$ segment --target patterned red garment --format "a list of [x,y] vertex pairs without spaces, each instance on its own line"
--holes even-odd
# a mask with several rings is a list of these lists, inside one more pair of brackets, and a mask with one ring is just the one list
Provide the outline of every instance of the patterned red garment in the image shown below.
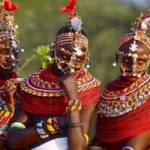
[[[25,110],[30,113],[35,114],[62,114],[66,112],[66,107],[68,99],[64,92],[64,90],[60,87],[59,82],[59,78],[53,75],[52,72],[54,66],[50,65],[49,67],[41,71],[30,76],[26,79],[24,83],[22,83],[21,88],[22,92],[23,92],[20,106]],[[87,71],[83,70],[74,75],[78,83],[79,91],[79,100],[80,98],[82,104],[82,108],[84,108],[91,104],[93,104],[93,105],[97,103],[100,96],[100,88],[99,86],[100,82],[89,74]]]
[[[106,142],[111,143],[117,142],[126,138],[137,135],[146,131],[150,129],[150,102],[149,93],[146,100],[137,108],[136,109],[126,113],[126,114],[118,116],[119,117],[100,117],[99,115],[98,120],[96,136],[98,140]],[[119,77],[119,78],[110,83],[106,86],[107,90],[114,92],[125,89],[125,88],[130,87],[133,83],[137,81],[138,79],[126,77]],[[149,79],[147,83],[146,83],[148,86],[148,91],[150,90],[149,85]],[[136,92],[141,88],[136,87],[135,86]]]

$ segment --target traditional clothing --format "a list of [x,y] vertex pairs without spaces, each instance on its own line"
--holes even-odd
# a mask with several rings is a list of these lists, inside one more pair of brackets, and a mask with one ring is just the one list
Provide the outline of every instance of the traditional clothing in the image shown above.
[[99,116],[98,120],[96,136],[99,140],[107,142],[116,142],[121,140],[141,133],[145,131],[150,129],[150,114],[149,110],[150,104],[150,75],[146,74],[141,77],[142,78],[137,78],[127,77],[121,76],[107,85],[102,93],[101,98],[97,106],[97,110],[99,111]]
[[[10,0],[2,0],[0,6],[0,63],[1,73],[5,72],[7,73],[0,75],[8,76],[10,77],[7,79],[14,79],[18,77],[13,71],[12,71],[19,62],[19,56],[20,46],[19,41],[16,35],[15,34],[16,28],[18,28],[17,24],[16,26],[15,18],[13,14],[13,12],[17,10],[18,9],[18,5],[14,4],[12,4]],[[14,96],[14,103],[13,105],[10,101],[9,103],[9,95],[7,98],[4,88],[6,80],[0,80],[0,140],[7,140],[7,135],[9,126],[10,126],[15,113],[18,108],[19,104],[18,96],[19,90],[18,91]],[[2,54],[1,52],[2,50]],[[5,54],[4,52],[5,50]]]
[[[128,146],[134,149],[134,145],[125,145],[124,140],[130,140],[130,138],[150,130],[150,75],[146,72],[149,65],[150,59],[150,38],[146,35],[146,31],[150,28],[150,10],[148,10],[146,14],[140,16],[133,24],[133,32],[127,33],[120,38],[118,45],[118,50],[116,54],[116,59],[120,67],[121,72],[123,76],[120,76],[115,80],[111,82],[105,87],[103,91],[100,99],[97,105],[98,121],[96,128],[96,139],[105,143],[108,149],[115,149],[117,150],[124,149]],[[143,29],[143,24],[144,23],[144,28]]]
[[[35,114],[43,114],[48,115],[53,114],[58,115],[66,113],[66,106],[68,101],[67,97],[64,92],[64,91],[60,86],[58,80],[60,79],[54,75],[53,74],[52,70],[53,72],[54,65],[50,65],[49,67],[43,70],[37,72],[30,76],[23,82],[22,81],[21,88],[22,92],[23,92],[20,106],[25,110],[30,113]],[[100,90],[99,86],[100,82],[95,78],[86,70],[82,70],[78,72],[73,76],[76,78],[78,84],[79,98],[81,101],[82,107],[83,109],[92,104],[95,105],[97,102],[100,95]]]
[[[0,139],[6,140],[7,138],[7,134],[10,124],[11,126],[12,120],[14,116],[15,111],[17,111],[19,104],[18,93],[15,94],[14,99],[15,104],[14,106],[10,105],[8,99],[6,102],[5,95],[4,87],[6,80],[0,80]],[[11,72],[11,78],[14,79],[18,77],[16,74],[17,73]]]

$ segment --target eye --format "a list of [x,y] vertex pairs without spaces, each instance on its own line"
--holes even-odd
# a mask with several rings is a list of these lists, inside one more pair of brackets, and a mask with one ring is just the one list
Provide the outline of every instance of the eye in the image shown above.
[[1,51],[0,49],[0,53],[3,55],[6,55],[8,51],[8,50],[3,49]]
[[128,59],[124,59],[125,64],[126,63],[130,63],[130,60]]
[[77,61],[81,61],[80,57],[79,59],[78,57]]
[[140,65],[145,63],[147,61],[145,60],[138,60],[138,62]]

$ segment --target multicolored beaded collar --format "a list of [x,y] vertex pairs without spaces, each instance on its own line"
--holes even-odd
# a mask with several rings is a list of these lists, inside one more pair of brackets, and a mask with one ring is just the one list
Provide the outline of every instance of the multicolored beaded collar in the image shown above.
[[[27,78],[21,83],[21,87],[22,91],[29,93],[33,95],[45,97],[55,97],[64,96],[65,94],[64,90],[61,88],[58,82],[52,82],[50,83],[41,79],[40,77],[40,73],[43,71],[39,71],[35,73]],[[81,92],[92,88],[100,85],[100,81],[95,78],[85,69],[85,73],[84,77],[77,79],[78,87],[78,92]]]
[[140,78],[135,82],[128,87],[122,90],[114,91],[109,91],[106,87],[104,90],[101,96],[101,98],[97,106],[97,113],[102,117],[117,117],[127,113],[136,109],[148,100],[150,95],[150,75],[146,74]]

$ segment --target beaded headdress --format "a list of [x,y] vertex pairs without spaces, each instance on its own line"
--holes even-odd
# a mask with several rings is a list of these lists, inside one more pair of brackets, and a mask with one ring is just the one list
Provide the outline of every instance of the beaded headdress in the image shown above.
[[[80,17],[75,12],[74,13],[75,9],[77,3],[76,0],[70,0],[69,4],[68,5],[61,8],[60,11],[63,12],[68,12],[69,14],[69,18],[67,28],[68,28],[68,32],[63,32],[63,30],[57,34],[54,44],[53,48],[54,52],[54,55],[58,68],[64,72],[69,68],[70,68],[71,72],[75,72],[74,66],[75,67],[79,69],[80,69],[84,66],[86,62],[86,59],[85,61],[83,65],[83,66],[76,66],[72,65],[72,61],[75,60],[76,60],[77,56],[81,56],[84,52],[80,49],[82,45],[86,50],[87,48],[86,55],[87,55],[86,57],[87,61],[89,59],[88,54],[88,40],[84,34],[82,34],[82,22]],[[58,50],[61,45],[65,45],[67,44],[72,45],[72,46],[75,51],[71,54],[70,51],[65,49],[61,48],[62,51],[71,55],[71,57],[70,62],[65,63],[65,61],[63,62],[57,57],[57,48]],[[61,67],[60,63],[68,64],[68,67],[64,68]],[[89,67],[89,65],[86,66]]]
[[[150,49],[150,39],[147,35],[146,33],[150,28],[150,10],[149,8],[145,14],[141,14],[139,18],[137,18],[135,22],[133,22],[132,26],[134,27],[131,29],[133,32],[125,34],[125,35],[120,38],[119,43],[119,48],[126,42],[130,40],[134,39],[133,47],[137,47],[135,45],[135,40],[142,42],[145,45]],[[132,45],[131,47],[131,51],[137,50],[135,49],[137,48],[132,48]]]
[[[142,58],[146,58],[150,57],[146,55],[142,56],[138,56],[138,55],[134,53],[138,50],[138,46],[137,41],[141,42],[142,43],[150,50],[150,39],[147,35],[147,32],[150,28],[150,8],[145,14],[141,14],[139,18],[138,17],[134,23],[133,21],[132,27],[133,25],[132,32],[128,33],[127,33],[120,38],[119,41],[118,51],[117,53],[118,57],[118,61],[120,64],[121,65],[122,60],[123,56],[130,56],[132,57],[134,61],[133,68],[137,67],[136,66],[136,59],[140,57]],[[133,40],[133,43],[130,44],[129,51],[130,49],[129,53],[125,53],[121,51],[120,50],[121,46],[125,43],[131,40],[132,40]],[[133,76],[141,77],[140,76],[142,75],[134,73],[133,72]],[[130,76],[130,74],[123,74],[126,76]],[[149,62],[148,61],[147,68],[149,64]]]
[[[1,1],[0,10],[0,51],[1,53],[1,49],[10,49],[11,52],[13,52],[9,54],[11,55],[7,55],[6,57],[10,57],[13,61],[13,63],[9,66],[5,67],[0,61],[0,65],[5,69],[11,69],[9,68],[13,67],[17,65],[15,64],[19,62],[19,56],[20,46],[19,41],[16,35],[15,36],[15,32],[18,27],[18,25],[16,25],[15,20],[13,13],[15,11],[18,9],[18,5],[14,4],[12,4],[10,0],[3,0]],[[11,44],[3,44],[1,43],[8,40],[12,41],[11,42]],[[13,53],[17,54],[18,54],[16,60]],[[1,54],[0,56],[1,58]]]

